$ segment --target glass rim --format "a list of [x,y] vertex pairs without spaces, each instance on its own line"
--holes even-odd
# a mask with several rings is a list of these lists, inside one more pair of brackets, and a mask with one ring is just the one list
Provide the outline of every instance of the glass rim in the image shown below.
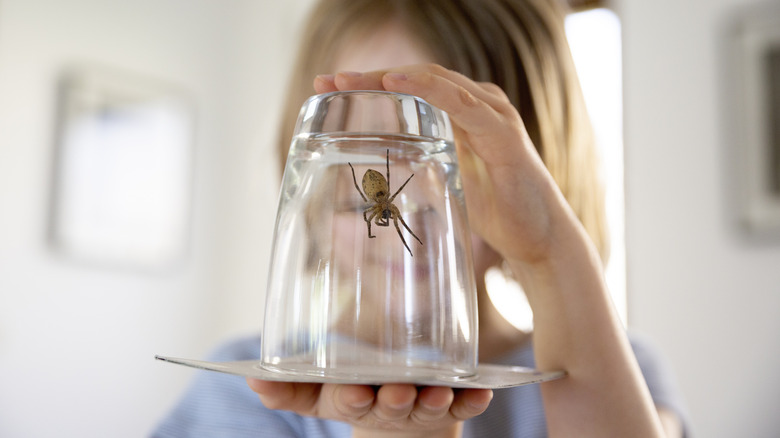
[[[383,90],[347,90],[324,93],[311,96],[302,105],[295,127],[295,136],[309,136],[325,134],[343,134],[350,133],[417,136],[445,142],[454,142],[454,134],[449,116],[445,111],[431,104],[419,96]],[[381,116],[388,117],[387,108],[379,108],[379,102],[391,102],[395,108],[393,112],[396,124],[385,125],[368,129],[357,129],[348,127],[350,122],[342,116],[352,108],[337,109],[339,116],[328,116],[328,111],[337,101],[360,101],[362,105],[376,105],[377,111],[364,110],[360,112],[362,118],[378,121]]]

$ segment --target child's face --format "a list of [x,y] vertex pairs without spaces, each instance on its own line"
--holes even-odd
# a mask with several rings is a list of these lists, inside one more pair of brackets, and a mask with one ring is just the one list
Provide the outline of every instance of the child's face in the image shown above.
[[[399,156],[391,156],[389,163],[391,174],[389,181],[391,193],[397,191],[405,180],[414,174],[414,178],[395,200],[398,205],[408,202],[430,208],[401,208],[403,219],[423,242],[417,243],[405,229],[401,230],[410,248],[409,252],[403,245],[392,219],[386,228],[373,223],[372,232],[375,237],[368,240],[367,224],[362,214],[367,204],[358,191],[366,171],[371,168],[385,175],[388,170],[383,162],[372,164],[352,163],[353,169],[342,166],[331,173],[323,187],[323,208],[333,208],[335,214],[324,224],[322,217],[313,217],[329,242],[339,250],[327,254],[332,264],[328,266],[331,285],[341,285],[331,299],[331,308],[340,310],[328,317],[334,319],[334,328],[343,334],[381,345],[389,339],[399,343],[412,342],[411,334],[439,332],[430,328],[444,319],[436,314],[445,309],[465,322],[470,309],[464,300],[458,301],[444,293],[427,293],[423,291],[436,291],[450,275],[444,271],[448,262],[442,262],[440,270],[432,273],[431,257],[426,257],[426,250],[435,251],[435,241],[426,239],[427,234],[438,235],[434,229],[448,213],[442,209],[444,194],[431,189],[441,182],[441,176],[420,168],[413,168]],[[392,23],[382,27],[367,37],[347,42],[334,59],[332,73],[348,71],[362,72],[380,70],[405,65],[424,64],[438,61],[399,25]],[[337,300],[342,304],[332,305]]]
[[334,72],[345,71],[365,72],[406,65],[422,64],[436,62],[433,56],[427,53],[418,42],[414,40],[402,26],[394,23],[389,23],[367,37],[354,41],[346,43],[342,53],[337,57],[334,67]]
[[[355,41],[348,42],[335,61],[333,73],[344,71],[364,72],[389,68],[398,66],[431,63],[438,62],[434,55],[428,51],[403,27],[399,24],[391,22],[365,38],[361,38]],[[495,263],[498,256],[481,238],[474,234],[472,238],[473,256],[479,278],[489,266]],[[348,225],[360,227],[359,223]],[[350,185],[352,181],[346,181],[345,185]]]

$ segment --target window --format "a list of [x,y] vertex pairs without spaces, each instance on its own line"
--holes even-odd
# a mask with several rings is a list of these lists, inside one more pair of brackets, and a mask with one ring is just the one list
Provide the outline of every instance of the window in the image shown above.
[[606,208],[611,240],[611,257],[606,269],[606,280],[621,319],[625,325],[627,319],[624,209],[622,103],[622,52],[620,22],[616,14],[607,8],[597,8],[571,14],[566,19],[566,30],[585,99],[595,132],[601,158],[603,175],[606,188]]
[[[620,21],[612,11],[604,8],[596,8],[570,14],[566,20],[566,31],[588,109],[594,129],[601,159],[604,182],[606,187],[606,211],[611,240],[610,259],[606,269],[606,281],[619,315],[625,326],[627,322],[623,166],[622,117],[622,69]],[[532,314],[524,295],[518,284],[507,279],[499,269],[491,269],[486,275],[487,290],[496,307],[508,321],[520,330],[529,331],[532,327]]]

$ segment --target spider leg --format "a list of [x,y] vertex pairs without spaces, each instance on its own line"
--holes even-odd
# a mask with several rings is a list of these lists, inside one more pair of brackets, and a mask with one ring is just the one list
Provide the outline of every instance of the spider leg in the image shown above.
[[354,169],[351,164],[352,163],[348,163],[352,171],[353,180],[355,187],[358,191],[365,202],[369,202],[359,187],[356,180],[356,177]]
[[413,255],[403,236],[400,228],[398,224],[399,219],[406,230],[422,245],[421,241],[412,231],[406,223],[400,213],[397,207],[391,204],[390,208],[395,227],[401,239],[403,244],[412,256]]
[[387,175],[388,193],[390,190],[390,179],[389,160],[389,149],[387,149],[386,154],[386,163]]
[[[404,227],[421,245],[423,244],[421,241],[414,233],[404,221],[402,216],[399,213],[394,216],[401,221],[401,222]],[[396,228],[398,228],[397,223],[396,221]],[[397,207],[396,210],[397,212]],[[400,229],[399,232],[400,234]]]
[[[407,244],[403,236],[400,228],[398,225],[398,220],[401,216],[394,216],[394,224],[400,238],[401,239],[404,246],[413,258],[413,255],[411,250]],[[403,220],[401,219],[401,220],[403,224]]]
[[414,175],[413,173],[402,185],[389,199],[388,202],[392,202],[394,199],[401,191],[407,184],[411,179]]
[[[373,206],[363,211],[363,217],[367,224],[368,230],[368,236],[369,238],[373,238],[377,237],[371,234],[371,223],[374,218],[378,213],[376,209],[376,206]],[[372,214],[368,217],[365,214],[372,210]]]
[[[389,218],[390,218],[392,214],[392,210],[389,210],[385,209],[381,211],[382,214],[377,216],[376,221],[375,220],[376,225],[385,227],[389,226]],[[389,211],[390,215],[390,216],[386,215]]]

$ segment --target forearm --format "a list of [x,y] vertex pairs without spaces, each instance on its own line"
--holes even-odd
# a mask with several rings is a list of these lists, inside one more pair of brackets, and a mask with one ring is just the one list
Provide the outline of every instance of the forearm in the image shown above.
[[568,372],[567,378],[541,385],[550,436],[662,436],[661,427],[647,388],[615,311],[603,280],[601,264],[595,249],[590,245],[583,230],[564,214],[561,224],[555,224],[551,237],[554,241],[546,257],[533,263],[509,260],[510,266],[523,284],[534,312],[534,345],[537,367],[544,370],[562,369]]

